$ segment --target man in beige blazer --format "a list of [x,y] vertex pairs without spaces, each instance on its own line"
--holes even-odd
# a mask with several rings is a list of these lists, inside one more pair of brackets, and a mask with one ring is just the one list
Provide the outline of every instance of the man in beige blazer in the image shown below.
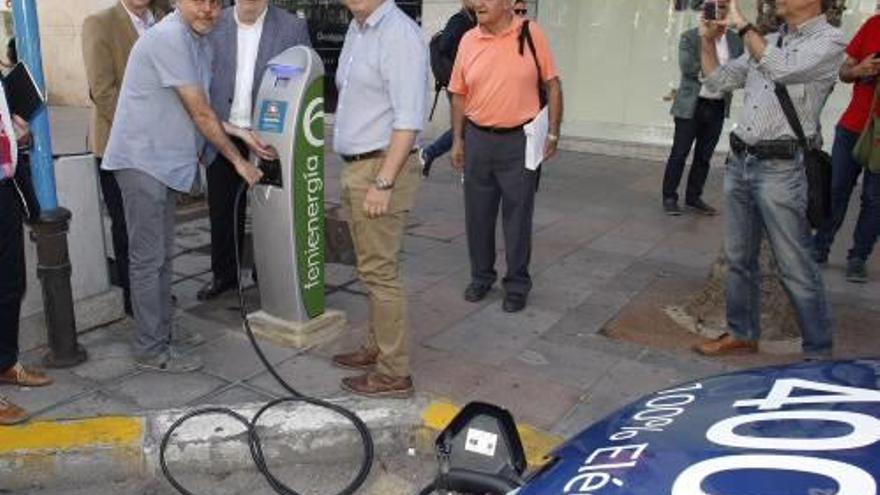
[[167,0],[120,0],[115,6],[98,12],[85,19],[82,31],[83,50],[90,97],[94,104],[89,135],[89,148],[97,156],[102,194],[106,207],[111,218],[111,230],[115,257],[114,272],[116,283],[123,289],[126,314],[132,315],[130,299],[128,249],[128,238],[121,194],[113,173],[99,170],[107,143],[123,78],[130,52],[139,36],[156,22],[166,11]]

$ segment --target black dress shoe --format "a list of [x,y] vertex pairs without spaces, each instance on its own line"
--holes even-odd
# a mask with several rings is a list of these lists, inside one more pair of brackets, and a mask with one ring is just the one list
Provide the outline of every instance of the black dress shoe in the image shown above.
[[502,307],[503,311],[510,313],[518,312],[524,309],[526,305],[526,295],[513,293],[509,293],[505,296]]
[[678,204],[676,200],[671,198],[663,199],[663,208],[666,215],[671,216],[678,216],[682,215],[682,211]]
[[695,199],[697,200],[686,201],[686,206],[690,209],[700,214],[707,216],[714,216],[718,214],[717,210],[700,199]]
[[232,289],[236,286],[236,282],[233,280],[228,281],[214,280],[207,284],[197,292],[197,299],[200,301],[206,301],[214,299],[226,292]]
[[464,298],[466,301],[474,303],[483,300],[490,291],[492,286],[490,285],[478,283],[471,283],[464,292]]

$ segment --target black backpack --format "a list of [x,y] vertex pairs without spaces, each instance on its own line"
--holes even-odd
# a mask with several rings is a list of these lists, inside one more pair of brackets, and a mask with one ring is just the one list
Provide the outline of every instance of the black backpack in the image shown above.
[[429,119],[432,119],[437,105],[440,92],[448,86],[450,81],[455,60],[442,52],[440,49],[440,45],[443,29],[432,36],[429,45],[430,62],[431,68],[435,81],[435,95]]

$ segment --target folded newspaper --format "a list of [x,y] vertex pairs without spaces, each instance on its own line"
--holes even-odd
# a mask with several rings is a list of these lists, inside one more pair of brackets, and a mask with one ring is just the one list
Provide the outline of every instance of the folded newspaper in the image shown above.
[[537,169],[544,160],[545,145],[549,131],[549,116],[548,107],[545,106],[533,120],[524,126],[524,130],[526,137],[526,158],[525,163],[526,169],[533,171]]

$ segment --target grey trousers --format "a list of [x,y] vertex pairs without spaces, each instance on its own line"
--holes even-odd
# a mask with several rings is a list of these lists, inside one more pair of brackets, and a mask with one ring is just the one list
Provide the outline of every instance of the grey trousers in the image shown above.
[[511,293],[527,295],[532,285],[529,269],[531,255],[532,231],[537,172],[525,170],[525,152],[526,140],[523,131],[500,134],[491,133],[477,128],[469,123],[465,131],[465,176],[464,181],[466,228],[471,268],[472,283],[490,285],[495,282],[497,275],[494,267],[496,255],[495,236],[499,205],[501,210],[507,267],[507,273],[503,280],[504,290]]
[[136,323],[135,350],[140,357],[151,357],[166,351],[170,345],[173,310],[171,295],[172,269],[176,198],[178,193],[148,174],[135,169],[127,169],[114,171],[122,194],[129,238],[130,278],[132,307]]

